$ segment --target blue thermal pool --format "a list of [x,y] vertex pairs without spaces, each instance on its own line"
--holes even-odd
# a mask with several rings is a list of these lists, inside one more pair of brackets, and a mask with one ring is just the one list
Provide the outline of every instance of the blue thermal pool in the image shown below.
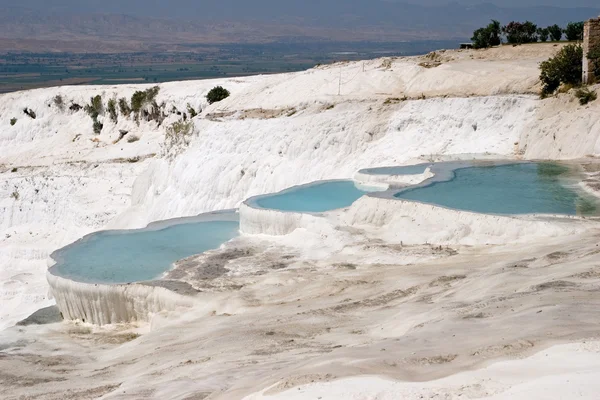
[[575,215],[591,215],[596,213],[596,201],[574,189],[572,170],[565,166],[551,163],[523,163],[517,164],[467,167],[455,170],[450,180],[432,183],[407,189],[395,194],[396,198],[434,204],[455,209],[494,214],[532,214],[537,213]]
[[325,181],[307,185],[291,188],[275,194],[260,197],[255,200],[255,203],[258,207],[283,211],[306,212],[323,212],[348,207],[357,200],[368,192],[357,188],[353,181],[345,180],[339,180],[335,181]]
[[81,282],[96,283],[124,283],[149,280],[159,277],[163,273],[169,270],[175,261],[216,248],[238,235],[239,221],[218,220],[208,221],[181,223],[159,229],[99,232],[88,236],[56,252],[51,256],[58,262],[53,268],[53,274]]

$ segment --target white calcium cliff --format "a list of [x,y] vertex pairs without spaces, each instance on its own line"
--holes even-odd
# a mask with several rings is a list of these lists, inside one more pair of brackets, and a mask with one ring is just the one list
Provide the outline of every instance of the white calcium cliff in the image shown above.
[[367,230],[371,235],[392,243],[416,244],[429,243],[436,245],[481,245],[532,242],[539,239],[578,234],[588,229],[597,228],[599,223],[574,217],[528,216],[519,217],[485,214],[449,209],[434,205],[398,199],[379,198],[366,196],[358,200],[348,209],[340,213],[339,223]]
[[354,179],[357,185],[365,187],[379,187],[383,190],[387,190],[391,186],[400,187],[418,184],[434,176],[430,168],[426,168],[422,174],[406,175],[375,175],[359,171],[354,175]]
[[181,295],[162,287],[137,284],[118,285],[81,283],[60,277],[48,270],[47,278],[54,298],[65,319],[72,320],[80,320],[84,322],[99,325],[122,323],[147,322],[151,320],[152,315],[163,312],[170,312],[192,307],[195,302],[194,297]]
[[[147,89],[152,85],[90,86],[50,88],[0,95],[0,304],[0,329],[53,302],[49,297],[45,274],[45,260],[50,252],[90,232],[105,228],[132,228],[144,226],[152,221],[235,207],[250,197],[321,179],[352,178],[359,169],[443,158],[494,155],[498,158],[574,158],[600,154],[600,107],[597,102],[582,108],[570,94],[539,101],[538,63],[557,50],[551,46],[541,45],[535,49],[497,49],[487,52],[445,52],[439,68],[420,67],[421,58],[371,60],[364,63],[341,63],[290,74],[162,84],[156,100],[167,110],[185,111],[188,104],[201,113],[193,119],[194,131],[187,144],[169,148],[165,143],[165,128],[182,117],[170,112],[160,127],[155,122],[135,121],[120,115],[117,124],[111,122],[106,112],[98,117],[104,126],[100,135],[93,134],[91,118],[83,111],[68,110],[72,103],[87,105],[93,95],[102,95],[105,106],[109,98],[130,98],[134,91]],[[209,106],[204,97],[214,85],[223,85],[232,92],[230,98]],[[24,107],[36,112],[35,120],[23,113]],[[61,109],[54,100],[60,94],[65,106]],[[117,142],[120,130],[129,131],[123,140]],[[343,82],[338,96],[340,71]],[[128,141],[134,135],[140,140]]]

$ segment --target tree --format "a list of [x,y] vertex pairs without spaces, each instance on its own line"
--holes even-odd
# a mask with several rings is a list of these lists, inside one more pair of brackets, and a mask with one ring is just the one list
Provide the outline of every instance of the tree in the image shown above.
[[540,66],[540,79],[543,85],[542,94],[543,97],[552,93],[562,84],[566,84],[576,86],[581,84],[582,76],[582,72],[583,50],[581,45],[577,44],[569,44],[561,49],[555,56],[546,61],[542,62]]
[[555,24],[555,25],[550,26],[547,28],[549,31],[550,37],[552,41],[559,41],[562,39],[563,33],[563,29],[559,26]]
[[583,40],[583,38],[584,22],[574,22],[576,23],[571,22],[567,26],[565,30],[565,34],[567,38],[567,40],[572,41],[579,41]]
[[208,103],[211,104],[218,102],[228,97],[229,97],[230,93],[228,90],[220,86],[217,86],[210,90],[206,96]]
[[550,32],[548,28],[538,28],[537,31],[537,35],[540,41],[543,42],[547,42],[548,39],[550,35]]
[[537,25],[529,21],[526,21],[523,25],[524,39],[525,39],[523,43],[526,43],[537,42],[538,38],[537,35]]
[[529,21],[527,21],[524,23],[512,21],[507,25],[502,28],[502,31],[505,35],[509,44],[521,44],[535,42],[537,41],[537,37],[536,32],[538,26]]
[[478,49],[482,48],[486,48],[500,45],[501,43],[500,35],[501,31],[500,22],[495,20],[493,20],[487,27],[476,30],[473,35],[472,40],[474,48]]

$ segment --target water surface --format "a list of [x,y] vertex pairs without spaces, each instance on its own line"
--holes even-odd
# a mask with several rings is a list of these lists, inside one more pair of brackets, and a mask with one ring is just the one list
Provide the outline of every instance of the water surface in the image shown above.
[[216,248],[238,235],[239,225],[238,221],[224,221],[219,220],[175,224],[162,229],[152,230],[109,231],[92,234],[69,246],[54,253],[53,257],[57,262],[53,272],[57,275],[81,282],[96,283],[124,283],[155,279],[170,269],[175,261]]
[[282,211],[305,212],[323,212],[348,207],[357,200],[368,192],[357,188],[353,181],[345,180],[327,181],[292,188],[275,194],[259,197],[256,201],[256,205],[262,208],[273,209]]
[[571,171],[563,165],[548,163],[523,163],[516,164],[469,167],[455,170],[452,179],[402,191],[396,194],[396,198],[430,203],[455,209],[494,214],[526,214],[541,213],[545,214],[586,215],[594,214],[596,210],[595,201],[574,189],[573,185],[569,186],[568,181]]

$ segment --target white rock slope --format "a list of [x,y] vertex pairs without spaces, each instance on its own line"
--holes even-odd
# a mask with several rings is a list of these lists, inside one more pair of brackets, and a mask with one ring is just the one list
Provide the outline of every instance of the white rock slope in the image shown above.
[[[188,104],[203,113],[194,119],[195,134],[188,148],[172,160],[165,158],[164,129],[180,117],[171,113],[160,128],[153,121],[137,123],[121,115],[116,125],[103,113],[99,118],[105,125],[100,135],[93,135],[91,118],[82,111],[69,111],[70,103],[87,104],[92,96],[101,94],[105,105],[109,98],[129,98],[135,90],[145,90],[147,85],[61,87],[0,95],[0,301],[2,305],[0,328],[8,326],[38,308],[50,304],[45,281],[45,260],[51,251],[97,229],[142,227],[151,221],[238,206],[244,198],[319,179],[351,178],[359,168],[400,164],[419,159],[465,157],[465,153],[512,158],[573,158],[599,154],[600,107],[596,104],[581,108],[568,94],[542,101],[537,99],[537,64],[557,49],[551,46],[540,46],[535,49],[495,49],[488,52],[447,52],[434,55],[442,64],[432,69],[420,65],[426,58],[388,59],[325,66],[298,73],[219,80],[161,84],[157,100],[168,109],[185,110]],[[203,96],[218,83],[233,92],[230,98],[209,107]],[[131,144],[125,139],[115,144],[120,128],[141,139]],[[62,111],[53,100],[60,94],[66,107]],[[24,107],[37,113],[33,120],[23,112]]]

